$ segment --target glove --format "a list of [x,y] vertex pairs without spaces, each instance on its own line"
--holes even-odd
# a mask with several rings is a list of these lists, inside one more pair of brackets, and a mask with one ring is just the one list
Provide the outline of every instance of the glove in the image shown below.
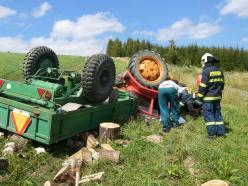
[[195,101],[196,103],[201,106],[202,104],[202,99],[198,97],[195,99]]

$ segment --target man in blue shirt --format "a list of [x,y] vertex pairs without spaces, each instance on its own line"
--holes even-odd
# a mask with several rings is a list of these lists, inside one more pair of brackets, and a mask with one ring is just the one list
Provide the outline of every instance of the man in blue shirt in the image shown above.
[[[170,128],[169,121],[170,116],[170,112],[171,110],[172,115],[172,119],[173,127],[175,127],[179,126],[179,120],[178,122],[180,115],[179,104],[179,100],[178,96],[185,88],[186,87],[181,87],[179,86],[177,81],[175,80],[173,80],[167,79],[159,85],[158,102],[159,102],[160,114],[161,120],[163,124],[163,131],[165,132],[169,132]],[[170,109],[168,107],[169,103],[170,105]]]

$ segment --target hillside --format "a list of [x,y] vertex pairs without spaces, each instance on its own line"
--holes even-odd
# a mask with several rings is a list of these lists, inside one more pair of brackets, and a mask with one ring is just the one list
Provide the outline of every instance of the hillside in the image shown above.
[[[206,131],[202,118],[194,119],[186,115],[187,123],[182,129],[174,129],[169,133],[164,134],[161,131],[161,124],[156,120],[147,123],[141,118],[131,121],[123,126],[121,130],[121,136],[125,139],[130,140],[130,144],[126,146],[119,145],[117,142],[113,142],[112,146],[121,151],[121,163],[117,165],[104,161],[100,161],[87,168],[83,171],[85,175],[101,171],[106,171],[107,179],[100,185],[198,185],[205,181],[216,178],[226,180],[232,183],[232,185],[247,185],[248,181],[248,149],[247,147],[248,135],[248,72],[225,72],[225,89],[222,104],[222,111],[228,131],[226,138],[220,138],[213,140],[207,140]],[[4,178],[2,182],[0,181],[0,185],[41,185],[47,180],[51,179],[61,167],[63,160],[71,154],[66,147],[66,142],[64,142],[46,148],[47,153],[42,154],[37,156],[34,151],[34,147],[43,146],[36,143],[29,145],[19,153],[9,158],[10,164],[7,171],[0,171],[0,175]],[[15,80],[22,80],[22,61],[25,54],[0,53],[0,77]],[[195,89],[196,87],[194,77],[201,69],[194,67],[181,67],[169,65],[173,77]],[[82,57],[64,56],[59,56],[60,64],[61,69],[66,69],[75,70],[81,73],[85,59]],[[150,134],[163,134],[163,141],[161,144],[154,144],[143,139]],[[114,58],[118,74],[123,72],[127,63],[127,59],[118,58]],[[0,139],[0,155],[7,139]],[[190,169],[189,164],[194,164],[194,168]],[[88,185],[98,185],[96,182]],[[193,170],[193,174],[189,173]]]

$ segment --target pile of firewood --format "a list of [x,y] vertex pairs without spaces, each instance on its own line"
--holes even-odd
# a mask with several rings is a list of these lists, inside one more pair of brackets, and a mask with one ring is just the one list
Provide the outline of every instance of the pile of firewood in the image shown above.
[[113,149],[113,147],[108,143],[112,140],[116,139],[119,135],[120,131],[120,125],[113,123],[102,123],[100,124],[98,141],[95,134],[87,132],[80,135],[80,139],[82,140],[85,145],[80,150],[73,154],[67,159],[64,161],[63,166],[58,172],[53,179],[53,181],[46,181],[44,186],[54,186],[62,184],[60,183],[65,183],[68,185],[74,185],[78,186],[78,185],[86,183],[90,181],[97,181],[99,182],[105,179],[105,172],[101,172],[85,176],[83,174],[82,170],[85,166],[90,165],[99,159],[103,160],[107,160],[119,164],[120,152]]

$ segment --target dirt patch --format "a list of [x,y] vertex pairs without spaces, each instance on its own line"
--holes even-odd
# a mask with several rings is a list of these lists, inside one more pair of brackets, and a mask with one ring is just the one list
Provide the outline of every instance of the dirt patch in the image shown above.
[[163,141],[163,137],[160,135],[149,135],[151,136],[147,136],[146,139],[148,141],[158,144],[162,142]]
[[188,156],[183,162],[185,167],[186,167],[189,172],[191,176],[196,177],[197,177],[197,176],[199,173],[199,169],[195,168],[195,166],[198,162],[191,156]]

